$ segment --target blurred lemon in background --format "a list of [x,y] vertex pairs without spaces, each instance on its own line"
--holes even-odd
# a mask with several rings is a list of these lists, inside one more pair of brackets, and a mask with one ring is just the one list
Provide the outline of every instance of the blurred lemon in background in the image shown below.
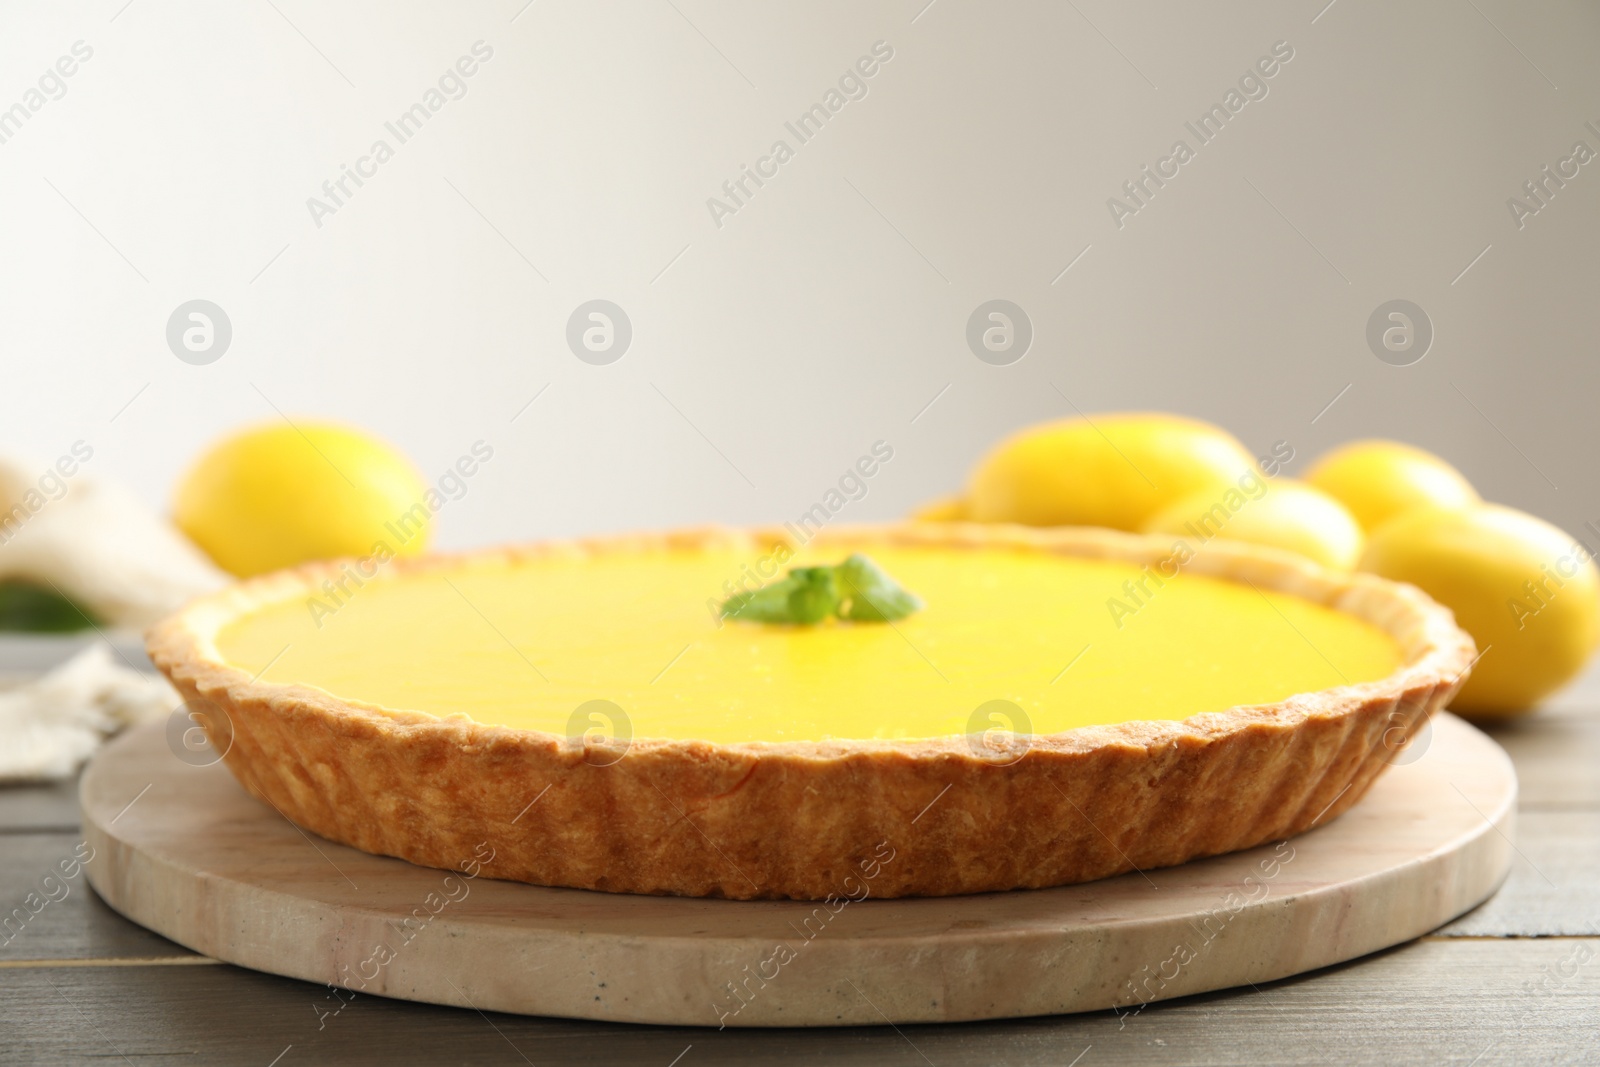
[[1397,514],[1419,507],[1460,508],[1480,502],[1479,495],[1460,472],[1437,456],[1421,449],[1395,441],[1361,440],[1341,446],[1319,458],[1306,475],[1306,481],[1339,500],[1369,534]]
[[911,514],[911,518],[916,521],[937,522],[960,521],[969,518],[967,505],[964,497],[952,495],[935,499],[915,508]]
[[1486,503],[1456,468],[1427,451],[1395,441],[1359,440],[1333,449],[1318,460],[1302,481],[1268,478],[1238,441],[1225,431],[1198,420],[1162,413],[1110,413],[1028,426],[995,446],[977,465],[965,494],[931,501],[912,513],[920,521],[1012,522],[1038,526],[1096,526],[1180,537],[1196,547],[1215,538],[1228,538],[1292,551],[1334,570],[1360,569],[1417,586],[1449,608],[1484,653],[1452,706],[1478,718],[1518,715],[1573,677],[1600,644],[1600,572],[1586,547],[1550,524],[1513,509]]
[[1254,460],[1230,433],[1201,421],[1160,413],[1121,413],[1063,420],[1027,428],[1000,443],[979,464],[972,476],[966,502],[970,519],[986,522],[1013,522],[1036,526],[1087,525],[1137,531],[1156,510],[1193,492],[1255,474]]
[[1600,573],[1585,547],[1563,531],[1526,513],[1498,505],[1478,504],[1463,508],[1410,510],[1372,532],[1360,569],[1394,580],[1412,583],[1454,612],[1457,623],[1475,639],[1481,656],[1451,708],[1477,717],[1498,718],[1520,714],[1578,673],[1600,640]]
[[1144,523],[1143,532],[1173,534],[1187,539],[1194,547],[1217,536],[1275,547],[1301,554],[1326,567],[1346,571],[1356,567],[1365,545],[1365,535],[1348,510],[1330,495],[1303,483],[1282,479],[1271,482],[1257,476],[1219,489],[1215,487],[1190,494],[1161,509]]
[[175,496],[174,519],[179,528],[226,571],[243,578],[317,559],[370,554],[381,541],[393,555],[413,555],[423,550],[430,534],[431,512],[422,502],[426,486],[407,459],[385,442],[356,430],[330,424],[268,425],[243,431],[214,444],[181,479]]

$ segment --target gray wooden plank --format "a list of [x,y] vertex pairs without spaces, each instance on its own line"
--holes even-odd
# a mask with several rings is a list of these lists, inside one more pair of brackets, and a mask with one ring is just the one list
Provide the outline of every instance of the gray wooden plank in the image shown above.
[[[73,832],[80,824],[77,790],[77,778],[63,781],[0,786],[0,834],[21,831],[50,831]],[[0,850],[5,844],[0,840]]]
[[109,645],[114,661],[142,670],[153,671],[153,666],[145,653],[142,635],[134,631],[112,629],[101,632],[88,630],[72,634],[35,634],[8,632],[0,633],[0,679],[14,683],[44,672],[62,663],[87,647],[102,641]]
[[1600,811],[1520,811],[1514,840],[1516,849],[1511,872],[1504,886],[1488,902],[1438,931],[1443,936],[1503,936],[1523,937],[1600,935]]
[[1593,1062],[1600,1011],[1600,938],[1509,941],[1430,940],[1253,991],[1226,992],[1153,1006],[1126,1018],[1110,1013],[964,1025],[761,1031],[644,1027],[493,1015],[358,996],[330,1015],[337,1003],[324,988],[220,966],[0,968],[0,998],[7,1006],[0,1063],[57,1064],[120,1057],[144,1063],[273,1063],[283,1067],[322,1063],[627,1064],[691,1067],[784,1060],[837,1064],[1066,1065],[1088,1048],[1083,1065],[1382,1062],[1388,1067],[1407,1065]]
[[1517,769],[1520,786],[1519,807],[1523,810],[1600,810],[1600,716],[1600,695],[1595,695],[1589,685],[1562,694],[1531,715],[1504,724],[1484,725],[1485,731],[1506,749]]
[[1537,710],[1523,717],[1500,723],[1483,722],[1477,724],[1506,749],[1518,770],[1521,810],[1600,810],[1600,775],[1593,770],[1600,766],[1600,657],[1575,681],[1546,700]]
[[89,887],[79,859],[91,855],[77,834],[46,833],[0,835],[0,965],[29,960],[94,959],[133,959],[195,955],[188,950],[123,918],[100,900]]

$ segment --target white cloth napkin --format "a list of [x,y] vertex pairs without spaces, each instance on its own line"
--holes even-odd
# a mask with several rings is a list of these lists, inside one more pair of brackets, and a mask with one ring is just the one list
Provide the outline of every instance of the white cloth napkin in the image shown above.
[[[68,596],[114,628],[138,630],[179,609],[189,599],[220,587],[229,580],[184,535],[121,486],[95,479],[63,458],[55,467],[0,453],[0,578],[25,579]],[[169,715],[182,703],[166,682],[115,661],[104,642],[98,642],[43,676],[0,693],[0,783],[70,777],[103,740],[134,722]]]
[[163,679],[115,663],[105,643],[96,643],[46,674],[11,690],[0,690],[0,782],[37,781],[70,777],[104,739],[134,723],[166,717],[182,705],[179,696]]
[[96,480],[81,470],[69,478],[56,477],[48,466],[0,453],[0,578],[15,577],[54,587],[110,624],[139,630],[178,610],[187,600],[225,585],[229,580],[180,531],[146,507],[134,494],[118,485]]

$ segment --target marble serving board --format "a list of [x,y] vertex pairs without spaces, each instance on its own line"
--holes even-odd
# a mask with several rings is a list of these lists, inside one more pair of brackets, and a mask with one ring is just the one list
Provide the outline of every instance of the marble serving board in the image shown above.
[[1154,1001],[1279,978],[1351,959],[1422,935],[1487,899],[1510,870],[1517,783],[1507,755],[1483,733],[1443,713],[1352,810],[1307,834],[1240,853],[1070,887],[950,898],[887,900],[842,898],[831,903],[750,902],[619,895],[500,882],[365,854],[306,833],[242,790],[221,764],[198,767],[175,755],[161,724],[132,730],[99,752],[81,779],[84,833],[96,856],[84,869],[97,893],[125,916],[195,951],[246,967],[340,988],[318,991],[319,1013],[334,1014],[357,993],[512,1013],[693,1026],[824,1026],[976,1020],[1106,1009],[1135,1013]]

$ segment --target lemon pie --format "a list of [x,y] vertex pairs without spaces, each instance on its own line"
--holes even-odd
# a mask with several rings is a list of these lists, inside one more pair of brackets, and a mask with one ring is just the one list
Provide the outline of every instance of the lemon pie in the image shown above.
[[[1414,589],[1364,575],[1337,575],[1268,548],[1216,541],[1203,546],[1095,529],[926,524],[826,530],[800,545],[784,530],[710,530],[532,545],[451,557],[319,564],[257,578],[196,602],[149,633],[150,656],[197,711],[239,782],[304,828],[358,848],[447,869],[471,864],[490,877],[609,891],[751,898],[870,896],[941,895],[1073,883],[1243,848],[1303,831],[1355,804],[1414,725],[1449,700],[1470,665],[1474,646],[1445,610]],[[907,618],[791,625],[744,621],[718,608],[792,566],[831,563],[863,553],[922,602]]]

